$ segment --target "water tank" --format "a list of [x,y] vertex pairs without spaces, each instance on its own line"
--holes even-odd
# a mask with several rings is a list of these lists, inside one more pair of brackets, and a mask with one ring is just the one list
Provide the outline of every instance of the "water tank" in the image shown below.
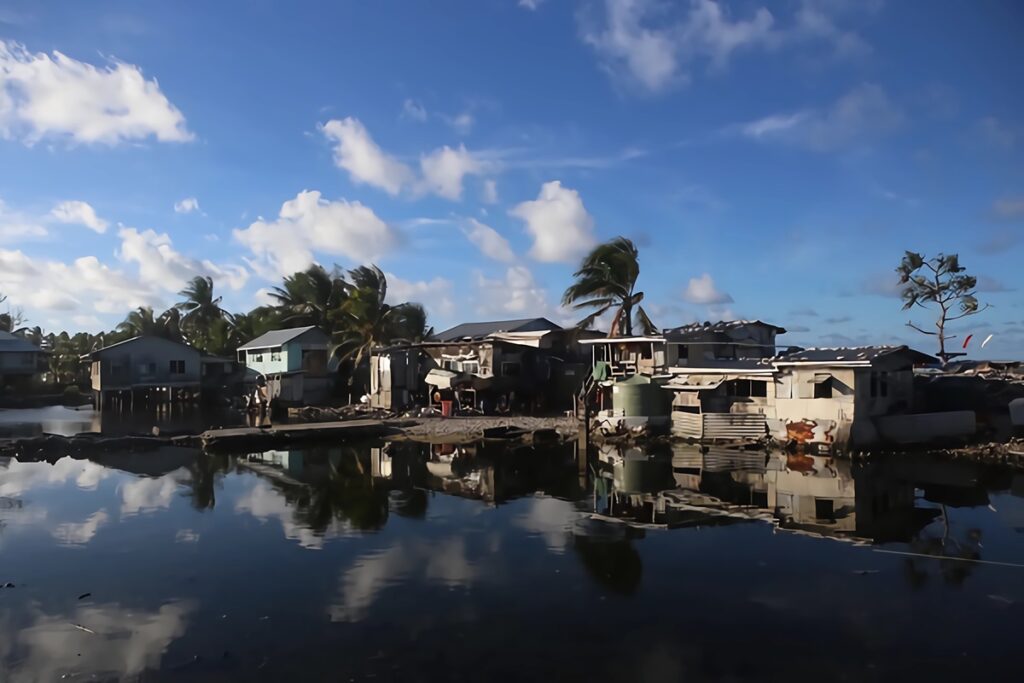
[[621,414],[627,417],[652,416],[667,416],[669,407],[665,392],[659,385],[652,383],[651,379],[642,375],[635,375],[629,378],[616,382],[612,387],[612,405],[617,414]]

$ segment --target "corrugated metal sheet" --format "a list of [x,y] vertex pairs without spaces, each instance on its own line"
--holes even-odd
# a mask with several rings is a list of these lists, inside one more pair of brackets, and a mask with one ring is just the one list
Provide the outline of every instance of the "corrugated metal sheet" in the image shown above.
[[679,411],[672,411],[672,434],[679,437],[712,440],[730,440],[737,441],[762,439],[766,436],[766,423],[764,414],[724,413],[708,413],[698,414]]
[[701,439],[703,435],[703,424],[702,415],[694,413],[679,411],[673,411],[671,416],[672,418],[672,431],[673,435],[685,438]]
[[739,440],[754,440],[764,438],[766,434],[765,415],[757,413],[703,413],[703,430],[705,439]]

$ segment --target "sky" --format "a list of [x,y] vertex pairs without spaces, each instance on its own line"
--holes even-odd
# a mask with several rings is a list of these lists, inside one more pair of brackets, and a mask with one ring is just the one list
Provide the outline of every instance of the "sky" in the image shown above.
[[110,329],[134,306],[169,307],[191,276],[210,275],[228,310],[242,311],[267,302],[267,289],[313,262],[347,268],[374,262],[389,275],[389,300],[423,302],[437,330],[463,321],[543,316],[568,324],[582,316],[558,304],[583,253],[601,241],[623,234],[639,245],[645,308],[660,328],[709,319],[758,318],[789,329],[779,342],[807,346],[905,342],[932,353],[936,342],[905,326],[932,324],[929,311],[902,311],[894,273],[904,251],[959,253],[989,309],[955,324],[956,346],[971,333],[970,357],[1024,357],[1024,75],[1024,6],[1015,1],[917,3],[874,0],[668,1],[652,0],[221,1],[208,3],[6,0],[0,7],[0,293],[45,331]]

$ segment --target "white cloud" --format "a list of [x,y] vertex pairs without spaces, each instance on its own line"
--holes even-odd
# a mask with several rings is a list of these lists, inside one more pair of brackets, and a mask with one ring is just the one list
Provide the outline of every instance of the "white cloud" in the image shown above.
[[0,41],[0,137],[21,139],[28,145],[45,138],[63,138],[75,143],[97,143],[110,145],[152,137],[163,142],[183,142],[194,139],[182,114],[165,96],[155,79],[146,80],[139,67],[115,61],[103,68],[75,60],[55,50],[51,56],[44,53],[30,53],[20,44]]
[[724,68],[735,51],[748,47],[775,44],[778,39],[773,30],[773,17],[766,9],[760,8],[748,19],[732,20],[717,3],[707,0],[691,0],[682,20],[654,25],[665,8],[651,0],[606,0],[604,28],[585,30],[582,38],[597,51],[608,71],[637,83],[645,91],[656,92],[689,80],[688,65],[695,60],[706,59],[716,68]]
[[656,0],[605,0],[603,16],[595,23],[583,15],[582,39],[595,50],[605,69],[614,76],[647,92],[656,92],[690,82],[692,71],[705,63],[710,70],[724,70],[735,54],[742,51],[774,50],[784,46],[815,42],[831,45],[837,57],[859,57],[871,52],[870,48],[856,33],[839,28],[836,17],[844,11],[843,3],[804,0],[785,26],[777,24],[775,16],[765,7],[752,7],[745,17],[732,17],[725,4],[711,0],[691,0],[685,3],[663,3]]
[[1004,151],[1008,151],[1014,148],[1021,136],[1018,130],[993,116],[988,116],[979,120],[974,127],[975,135],[986,145]]
[[488,204],[495,204],[499,201],[496,180],[492,179],[485,179],[481,186],[481,201]]
[[515,261],[515,255],[510,246],[508,240],[491,227],[470,217],[467,221],[468,226],[463,228],[464,233],[467,237],[485,256],[498,261],[511,262]]
[[0,201],[0,243],[9,244],[26,239],[45,237],[48,233],[47,229],[34,220],[9,209],[3,200]]
[[586,210],[578,192],[562,186],[559,180],[543,184],[538,199],[522,202],[510,211],[511,215],[525,221],[527,231],[535,240],[529,254],[536,260],[548,262],[572,262],[592,247],[595,241],[593,233],[593,219]]
[[244,267],[233,265],[217,265],[208,260],[196,260],[174,249],[170,237],[165,233],[159,234],[152,230],[139,231],[134,228],[122,228],[118,234],[122,241],[118,254],[122,261],[138,263],[140,280],[154,288],[177,293],[190,280],[197,276],[210,276],[219,284],[237,290],[244,286],[248,278],[248,273]]
[[491,163],[480,160],[462,145],[455,149],[444,146],[420,158],[420,165],[423,178],[420,188],[452,201],[462,199],[463,179],[466,175],[478,175],[491,169]]
[[424,106],[419,102],[413,99],[407,99],[403,102],[402,115],[403,118],[420,122],[427,121],[427,112]]
[[257,260],[249,262],[268,278],[287,275],[307,267],[314,261],[313,251],[344,257],[355,262],[372,262],[391,250],[398,242],[398,234],[368,207],[358,202],[323,200],[319,191],[302,191],[294,198],[283,203],[277,221],[258,220],[245,229],[233,230],[234,238],[250,249]]
[[544,0],[518,0],[518,5],[523,8],[534,11],[541,5]]
[[188,197],[179,201],[174,204],[174,211],[177,213],[181,213],[185,214],[194,212],[200,210],[199,204],[197,198],[193,197]]
[[478,315],[484,316],[499,315],[510,315],[514,316],[533,315],[544,316],[555,313],[547,301],[546,290],[536,282],[531,271],[524,265],[508,266],[502,278],[489,278],[479,271],[476,274],[475,308]]
[[355,182],[367,184],[382,189],[392,195],[396,195],[413,180],[413,173],[409,167],[387,154],[376,144],[363,124],[355,118],[348,117],[342,120],[333,119],[322,125],[322,130],[325,136],[336,143],[334,151],[335,164],[348,172]]
[[701,305],[719,305],[733,302],[733,298],[728,294],[717,289],[710,274],[705,273],[699,277],[690,279],[688,285],[683,293],[683,299],[689,303]]
[[742,135],[761,141],[775,141],[803,146],[816,151],[828,151],[879,137],[899,126],[903,120],[903,113],[900,107],[893,103],[882,88],[875,84],[863,84],[852,89],[841,97],[827,110],[806,110],[789,114],[776,114],[740,125],[738,129]]
[[159,306],[162,302],[161,294],[151,286],[102,263],[94,256],[83,256],[69,263],[31,258],[19,250],[0,250],[0,290],[9,295],[12,302],[30,309],[88,311],[123,314],[127,310],[140,306]]
[[428,281],[411,281],[403,279],[387,271],[386,276],[388,285],[387,302],[392,305],[405,302],[419,303],[424,306],[431,321],[437,317],[447,318],[455,312],[455,305],[453,298],[454,285],[451,280],[438,276]]
[[86,202],[73,200],[61,202],[53,208],[50,215],[59,222],[63,223],[83,225],[98,233],[104,233],[108,226],[108,222],[98,217],[93,207]]

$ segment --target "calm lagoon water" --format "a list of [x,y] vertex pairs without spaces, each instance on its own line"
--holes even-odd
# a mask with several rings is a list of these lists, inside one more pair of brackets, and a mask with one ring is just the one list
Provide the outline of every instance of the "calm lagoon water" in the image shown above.
[[367,444],[353,447],[268,452],[244,457],[211,456],[183,448],[42,462],[0,461],[0,586],[0,637],[0,680],[7,682],[75,680],[639,680],[1021,680],[1019,646],[1024,613],[1024,477],[960,464],[899,460],[858,466],[816,457],[684,448],[653,453],[609,448],[580,456],[573,446],[535,451],[488,445],[454,449],[413,444]]

